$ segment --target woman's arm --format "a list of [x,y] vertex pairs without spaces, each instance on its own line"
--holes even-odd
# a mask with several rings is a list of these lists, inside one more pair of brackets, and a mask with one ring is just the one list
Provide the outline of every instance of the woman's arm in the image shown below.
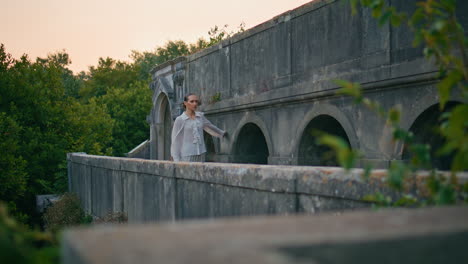
[[172,140],[171,145],[171,155],[175,162],[176,161],[180,161],[181,152],[183,137],[183,131],[180,130],[182,130],[183,122],[180,118],[176,118],[172,131],[171,140]]
[[202,116],[203,125],[203,129],[208,133],[213,136],[215,136],[221,138],[227,133],[214,125],[207,119],[206,119],[204,115],[202,113],[201,118]]

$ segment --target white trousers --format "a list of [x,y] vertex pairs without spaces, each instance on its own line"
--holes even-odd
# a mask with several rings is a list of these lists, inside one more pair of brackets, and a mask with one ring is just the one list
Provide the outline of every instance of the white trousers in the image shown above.
[[205,153],[203,153],[199,155],[186,156],[182,156],[180,161],[191,162],[205,162]]

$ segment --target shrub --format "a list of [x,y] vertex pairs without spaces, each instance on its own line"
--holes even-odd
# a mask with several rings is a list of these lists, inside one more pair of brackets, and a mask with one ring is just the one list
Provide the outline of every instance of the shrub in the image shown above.
[[46,209],[46,211],[43,216],[44,221],[46,229],[55,232],[65,227],[82,224],[87,222],[87,217],[84,211],[81,206],[79,199],[76,194],[69,193],[65,193],[59,200],[52,205]]

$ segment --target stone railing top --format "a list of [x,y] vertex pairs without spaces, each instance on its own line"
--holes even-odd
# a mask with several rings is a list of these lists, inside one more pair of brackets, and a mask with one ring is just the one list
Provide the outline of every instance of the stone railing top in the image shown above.
[[127,155],[131,155],[131,154],[139,152],[148,145],[150,141],[148,140],[146,140],[144,141],[137,146],[127,153]]
[[63,263],[86,263],[90,264],[121,263],[230,263],[357,263],[362,264],[383,262],[388,263],[465,263],[468,259],[465,248],[468,241],[468,206],[438,208],[382,210],[377,212],[367,211],[357,211],[340,214],[324,214],[312,216],[294,216],[256,217],[199,221],[190,221],[152,225],[118,226],[99,226],[92,228],[83,228],[66,231],[63,240]]
[[[287,193],[299,193],[328,196],[357,200],[361,200],[364,196],[378,192],[396,197],[396,193],[387,187],[386,182],[387,171],[381,169],[371,171],[368,179],[364,179],[364,169],[352,169],[348,171],[338,167],[287,166],[223,163],[212,163],[208,162],[202,163],[178,162],[154,160],[136,159],[89,155],[78,153],[69,153],[68,160],[73,163],[84,164],[90,166],[163,177],[183,179],[236,187],[254,189],[261,191]],[[419,196],[424,196],[427,192],[424,180],[431,174],[426,171],[418,171],[407,184],[407,188]],[[456,174],[459,183],[468,183],[468,172]],[[451,173],[445,172],[439,172],[448,178]]]
[[186,61],[187,58],[185,56],[181,56],[171,60],[170,60],[155,66],[155,68],[154,66],[150,72],[152,74],[153,74],[158,71],[166,67],[175,65],[175,64]]

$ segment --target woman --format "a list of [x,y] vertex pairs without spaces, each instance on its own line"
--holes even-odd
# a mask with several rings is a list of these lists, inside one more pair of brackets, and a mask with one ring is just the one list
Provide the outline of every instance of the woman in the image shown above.
[[187,94],[184,98],[183,106],[186,111],[176,118],[172,132],[172,136],[171,155],[174,161],[180,161],[203,162],[205,161],[205,157],[206,149],[203,136],[203,130],[214,136],[221,138],[226,135],[226,132],[218,128],[205,118],[203,113],[196,111],[199,104],[199,100],[197,96],[193,94]]

